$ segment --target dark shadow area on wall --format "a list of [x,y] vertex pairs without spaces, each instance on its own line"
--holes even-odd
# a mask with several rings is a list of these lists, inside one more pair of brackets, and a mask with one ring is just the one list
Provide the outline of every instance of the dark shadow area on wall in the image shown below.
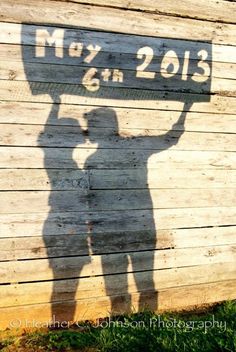
[[[146,306],[155,310],[159,304],[153,276],[154,256],[157,242],[152,200],[148,184],[148,160],[152,155],[168,149],[177,144],[184,131],[186,115],[193,103],[210,101],[211,71],[211,43],[158,38],[100,32],[77,29],[69,29],[23,24],[22,29],[22,51],[25,74],[33,95],[48,94],[53,99],[52,108],[43,131],[38,138],[38,144],[44,153],[44,166],[51,184],[51,191],[49,199],[50,211],[44,225],[43,234],[49,262],[54,278],[51,299],[53,318],[74,321],[75,317],[76,301],[75,297],[82,271],[88,263],[92,265],[94,255],[101,254],[102,272],[98,275],[104,275],[106,294],[110,299],[112,312],[130,311],[132,307],[131,296],[128,289],[128,264],[132,263],[132,269],[139,296],[139,310]],[[135,136],[124,136],[120,134],[115,110],[107,107],[93,109],[83,116],[87,122],[87,130],[83,129],[73,116],[59,117],[61,98],[63,94],[74,96],[98,99],[116,100],[146,101],[147,109],[150,100],[178,101],[183,103],[183,110],[175,124],[165,134],[154,136],[141,135]],[[120,185],[119,180],[113,178],[113,189],[103,189],[106,177],[112,179],[112,172],[122,167],[122,150],[136,150],[143,154],[143,166],[138,175],[142,189],[142,198],[137,197],[135,189],[130,193],[119,195]],[[95,144],[94,152],[87,157],[83,168],[75,162],[73,154],[77,147],[85,150],[86,141]],[[74,190],[58,191],[58,184],[65,182],[65,170],[77,171]],[[142,209],[144,215],[138,219],[139,229],[136,225],[134,217],[124,219],[125,207],[131,211]],[[57,243],[61,241],[61,235],[69,237],[64,241],[63,250],[57,251]],[[65,313],[56,302],[71,301]],[[90,173],[99,169],[98,176],[93,172],[93,182],[98,187],[91,187]],[[72,278],[70,287],[63,286],[62,280]],[[130,162],[129,169],[136,169],[135,160]],[[142,250],[143,263],[140,264],[140,257],[135,254]],[[120,273],[119,279],[115,279],[115,273]],[[175,127],[182,126],[181,132]],[[55,149],[59,156],[55,157]],[[94,275],[86,272],[86,276]]]

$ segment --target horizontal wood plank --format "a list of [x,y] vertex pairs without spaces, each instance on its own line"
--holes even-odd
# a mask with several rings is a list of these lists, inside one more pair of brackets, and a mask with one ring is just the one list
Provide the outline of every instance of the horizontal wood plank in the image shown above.
[[85,170],[82,174],[80,170],[68,170],[62,169],[50,171],[50,179],[47,170],[37,169],[0,169],[0,191],[22,191],[33,190],[37,191],[54,190],[79,190],[87,185],[92,189],[137,189],[185,188],[236,188],[236,170],[195,170],[186,168],[186,170],[164,166],[161,168],[149,168],[147,178],[145,183],[144,177],[147,172],[145,168],[136,169],[108,170]]
[[30,3],[25,0],[19,0],[16,7],[14,0],[6,0],[1,5],[1,22],[29,23],[54,24],[65,26],[79,26],[83,28],[132,34],[141,34],[145,36],[173,37],[173,33],[177,38],[195,40],[214,40],[215,43],[235,44],[235,26],[230,24],[220,24],[198,20],[172,17],[142,12],[137,12],[126,10],[124,22],[124,12],[120,9],[100,7],[92,6],[88,5],[46,1],[41,0],[36,3]]
[[[126,46],[123,50],[122,39],[119,45],[120,52],[118,53],[114,50],[112,53],[101,48],[99,52],[94,49],[92,52],[97,54],[95,64],[93,61],[89,63],[85,62],[86,55],[82,52],[81,57],[73,57],[66,55],[62,59],[55,56],[55,52],[50,51],[43,57],[33,55],[35,50],[39,50],[40,46],[36,46],[33,50],[31,45],[7,44],[1,44],[0,60],[2,61],[1,74],[6,76],[10,79],[22,77],[21,67],[24,66],[31,73],[30,68],[35,66],[39,68],[42,64],[49,65],[58,65],[61,71],[66,65],[74,68],[79,65],[87,69],[95,65],[98,68],[120,69],[129,70],[135,70],[140,71],[139,62],[136,52],[130,53],[122,52],[122,50],[127,51]],[[228,48],[229,56],[225,57],[223,52],[224,46],[217,48],[217,53],[214,54],[214,58],[205,61],[211,66],[211,77],[230,79],[236,79],[236,64],[233,58],[233,49]],[[180,41],[179,46],[171,42],[171,44],[167,41],[162,43],[157,40],[157,44],[150,43],[156,51],[158,45],[165,44],[165,48],[169,49],[170,62],[174,53],[170,51],[173,45],[182,64],[185,50],[190,49],[190,56],[187,75],[191,77],[197,70],[198,58],[196,54],[196,43],[189,42],[182,48],[183,44]],[[160,73],[160,63],[163,58],[164,52],[159,51],[155,55],[155,60],[148,65],[149,70]],[[138,36],[135,41],[139,43],[140,39]],[[178,71],[181,72],[182,65]],[[144,43],[139,44],[144,46]],[[48,69],[43,69],[48,72]],[[93,38],[93,31],[91,35]],[[150,55],[146,56],[151,58]],[[7,69],[9,70],[7,75]]]
[[[164,209],[145,210],[94,212],[76,213],[77,212],[57,213],[40,213],[34,214],[30,213],[14,214],[0,214],[0,237],[42,236],[42,232],[45,236],[58,235],[75,235],[81,233],[116,233],[121,231],[125,233],[132,231],[143,232],[153,230],[154,224],[156,229],[169,229],[188,228],[212,226],[222,226],[235,225],[236,211],[236,207],[209,207],[207,208],[192,208]],[[46,220],[47,227],[43,227]]]
[[4,205],[0,210],[1,214],[20,213],[28,213],[30,208],[30,213],[63,212],[87,211],[130,210],[149,209],[152,213],[152,209],[161,208],[165,209],[172,208],[178,208],[221,207],[231,207],[235,205],[236,193],[236,189],[227,189],[223,188],[209,189],[154,189],[150,192],[148,189],[110,190],[96,190],[90,191],[87,189],[82,188],[77,191],[36,191],[0,192],[1,199]]
[[[186,169],[186,171],[181,170],[163,166],[162,168],[152,168],[148,169],[148,180],[146,187],[150,189],[161,188],[196,188],[194,187],[203,188],[232,188],[236,187],[236,172],[233,170],[204,170],[200,171],[198,170]],[[131,169],[127,170],[89,170],[90,189],[113,189],[117,188],[122,189],[136,188],[137,189],[145,187],[142,176],[144,173],[144,169],[134,170]],[[11,175],[7,176],[8,180],[11,180]],[[13,189],[9,185],[9,190]],[[0,169],[0,176],[2,171]]]
[[[15,80],[24,81],[28,80],[32,82],[59,83],[81,85],[83,78],[88,69],[83,66],[78,66],[61,65],[58,71],[58,65],[48,64],[30,63],[25,62],[26,71],[24,68],[22,63],[18,63],[18,61],[4,62],[6,61],[0,61],[0,80]],[[136,72],[133,70],[122,70],[123,82],[119,82],[119,87],[122,88],[140,89],[165,90],[178,92],[179,91],[184,91],[190,93],[198,93],[207,94],[209,91],[209,83],[207,77],[205,77],[205,81],[200,84],[194,84],[191,78],[191,71],[187,77],[189,78],[184,82],[182,80],[180,74],[176,74],[170,81],[166,80],[157,74],[156,77],[150,80],[142,80],[138,81],[136,78]],[[212,77],[212,80],[210,90],[211,93],[219,93],[224,90],[224,94],[234,95],[236,90],[236,81],[229,72],[230,79],[224,78],[224,67],[221,63],[222,73],[222,77]],[[104,81],[101,78],[100,83],[100,87],[117,87],[117,82],[112,80]],[[92,85],[92,84],[87,83],[89,91]],[[233,71],[235,73],[235,66]]]
[[[72,299],[79,300],[87,299],[88,297],[96,299],[102,297],[106,297],[107,295],[103,277],[93,277],[89,278],[83,278],[79,280],[71,279],[54,282],[57,290],[51,299],[51,295],[53,288],[53,282],[45,282],[5,285],[0,287],[1,293],[0,304],[0,308],[14,306],[21,306],[31,304],[50,303],[67,301]],[[171,269],[157,270],[153,271],[153,279],[155,283],[155,287],[157,291],[164,289],[199,284],[204,284],[210,282],[220,282],[226,280],[236,280],[236,268],[232,266],[232,263],[218,263],[216,264],[210,264],[191,267],[186,267]],[[128,290],[130,294],[136,293],[136,287],[132,273],[122,274],[111,275],[109,279],[109,293],[114,297],[117,293],[117,287],[119,287],[119,294],[124,296],[127,292],[127,281],[128,283]],[[136,281],[142,282],[142,293],[150,290],[150,285],[149,278],[145,272],[139,272],[135,274]]]
[[[95,300],[93,299],[77,300],[73,319],[70,314],[74,309],[75,301],[69,301],[51,304],[41,304],[20,306],[16,309],[21,321],[16,320],[15,314],[15,307],[1,308],[1,319],[0,326],[2,329],[7,327],[14,328],[24,328],[27,324],[43,326],[52,324],[51,309],[56,313],[56,321],[69,321],[94,320],[98,317],[105,317],[111,315],[111,306],[109,297],[102,297]],[[159,290],[158,293],[158,301],[155,303],[156,294],[152,292],[148,292],[142,296],[146,306],[154,310],[160,312],[164,310],[179,310],[217,302],[235,298],[236,280],[224,280],[219,286],[218,282]],[[129,311],[129,298],[125,296],[113,296],[119,306],[112,314],[123,314],[125,311]],[[132,294],[132,307],[135,312],[138,308],[139,294]]]
[[[126,149],[118,150],[106,149],[102,150],[102,158],[88,158],[96,152],[97,145],[94,143],[94,149],[66,148],[44,148],[44,151],[38,147],[31,148],[27,147],[0,147],[0,168],[30,168],[43,169],[41,168],[54,169],[76,169],[80,168],[97,169],[125,169],[146,168],[148,159],[148,166],[151,167],[161,168],[162,166],[167,167],[167,161],[170,168],[177,168],[184,169],[189,168],[199,170],[206,169],[210,169],[214,170],[219,169],[235,170],[236,166],[236,157],[235,152],[195,151],[164,150],[159,153],[153,153],[153,150],[144,150]],[[47,165],[45,165],[44,152],[47,156]],[[72,156],[74,161],[72,163]]]
[[[88,125],[88,119],[90,127],[104,128],[113,127],[113,122],[109,117],[110,110],[101,106],[67,105],[61,104],[58,110],[58,119],[52,120],[48,118],[51,110],[53,108],[52,104],[45,103],[9,102],[0,101],[0,123],[36,125],[42,125],[79,126],[85,130]],[[119,129],[147,129],[147,121],[148,123],[148,130],[155,129],[169,130],[174,124],[174,130],[183,131],[183,125],[177,121],[180,115],[179,111],[158,110],[146,109],[122,108],[112,107],[114,113],[117,117]],[[206,132],[225,132],[236,133],[236,115],[220,113],[207,113],[186,111],[185,131]],[[101,112],[103,110],[104,118],[100,119]]]
[[[207,3],[203,0],[199,0],[197,3],[193,0],[192,1],[186,0],[178,0],[174,2],[171,0],[167,0],[151,1],[147,2],[144,0],[137,0],[133,1],[125,0],[113,0],[112,3],[108,0],[63,0],[72,3],[77,3],[86,4],[105,7],[114,7],[123,9],[136,10],[141,10],[141,11],[174,16],[180,17],[184,17],[196,19],[202,19],[212,21],[231,23],[236,23],[235,16],[233,15],[236,9],[236,5],[232,0],[232,2],[221,0],[208,0]],[[191,11],[188,10],[191,8]]]
[[[226,245],[224,246],[200,247],[193,248],[173,249],[151,251],[135,252],[101,255],[72,257],[52,258],[49,263],[47,259],[41,259],[17,261],[11,261],[1,262],[0,271],[0,283],[5,283],[28,282],[57,279],[76,278],[87,277],[108,274],[113,274],[126,272],[131,272],[182,267],[187,266],[210,264],[223,262],[230,263],[235,267],[236,259],[236,245]],[[127,254],[131,258],[132,266],[128,264]]]
[[[235,38],[231,38],[231,35],[235,36],[235,25],[230,26],[231,31],[227,29],[227,35],[231,39],[225,41],[221,39],[218,44],[215,38],[217,32],[221,32],[221,24],[215,33],[206,30],[205,22],[195,21],[202,28],[199,32],[191,26],[191,36],[188,37],[185,25],[182,29],[185,35],[179,36],[177,32],[172,29],[169,35],[155,34],[156,38],[146,37],[144,28],[137,32],[133,31],[127,33],[129,35],[108,33],[114,31],[110,28],[107,32],[95,31],[90,31],[81,29],[82,25],[77,29],[70,26],[70,34],[68,38],[65,38],[65,43],[59,42],[58,46],[66,45],[67,49],[72,40],[78,41],[78,39],[86,45],[93,43],[102,47],[102,50],[112,53],[119,53],[122,46],[122,53],[136,55],[138,48],[148,46],[155,48],[155,54],[159,56],[163,55],[163,46],[165,51],[174,50],[178,56],[183,57],[184,51],[194,47],[195,51],[200,50],[204,47],[208,49],[215,61],[220,62],[224,62],[235,63]],[[31,25],[23,25],[12,23],[5,23],[1,22],[0,25],[1,30],[0,35],[0,42],[4,44],[10,44],[35,45],[35,31],[39,26]],[[157,28],[155,22],[154,28],[161,31],[165,28],[168,18],[164,15]],[[40,20],[40,29],[51,30],[56,28],[53,26],[43,26]],[[135,24],[141,23],[135,15]],[[174,18],[171,19],[178,25],[179,21]],[[89,30],[89,21],[85,21],[88,25],[84,27]],[[57,31],[54,35],[55,39],[59,37]],[[83,15],[79,13],[80,19],[83,20]],[[201,42],[196,41],[195,35]],[[126,18],[125,24],[128,23]],[[123,18],[123,11],[121,11],[122,15]],[[149,22],[148,27],[151,27]],[[212,25],[217,27],[217,24]],[[195,59],[196,57],[189,57]],[[212,39],[214,44],[212,44]],[[32,59],[32,50],[31,57]],[[121,21],[120,26],[121,29]]]
[[[231,151],[235,151],[236,147],[236,134],[212,133],[185,132],[185,133],[171,130],[167,132],[164,130],[121,129],[117,130],[115,125],[114,128],[107,128],[99,129],[90,127],[84,131],[78,126],[49,126],[45,128],[42,126],[30,125],[4,124],[0,126],[0,136],[1,144],[7,146],[23,146],[34,147],[38,146],[45,147],[59,147],[63,148],[70,147],[70,148],[77,147],[87,149],[91,146],[94,152],[94,157],[99,154],[100,158],[105,158],[106,152],[103,153],[103,149],[113,149],[114,154],[116,149],[122,149],[149,150],[151,155],[156,152],[170,148],[178,150]],[[97,144],[97,150],[94,151],[94,144]],[[81,149],[80,154],[84,153]],[[45,163],[47,156],[45,155]]]
[[235,233],[235,226],[228,226],[224,227],[207,227],[170,230],[163,230],[159,229],[147,231],[119,231],[111,233],[106,230],[102,233],[79,233],[73,236],[66,235],[29,237],[25,236],[18,237],[0,238],[0,255],[1,261],[12,260],[45,258],[52,257],[75,256],[88,254],[88,244],[87,239],[91,237],[90,249],[93,254],[120,253],[120,252],[150,250],[151,249],[182,248],[187,248],[194,247],[232,244],[236,244]]
[[[147,107],[147,101],[150,109],[178,110],[182,110],[184,106],[183,102],[193,104],[189,111],[205,112],[230,113],[235,114],[236,99],[233,97],[227,97],[216,95],[210,97],[210,102],[202,102],[209,99],[209,95],[166,92],[134,89],[130,90],[123,88],[118,88],[106,91],[106,87],[103,87],[102,94],[95,92],[92,97],[84,96],[83,91],[77,85],[66,84],[62,85],[53,83],[48,84],[37,82],[32,82],[29,87],[29,83],[22,81],[1,81],[0,90],[2,100],[9,101],[34,102],[51,103],[53,98],[54,102],[59,102],[58,95],[62,95],[61,99],[62,103],[69,104],[97,105],[108,106],[142,108]],[[30,86],[38,94],[33,96],[30,90]],[[125,96],[127,99],[120,99]]]

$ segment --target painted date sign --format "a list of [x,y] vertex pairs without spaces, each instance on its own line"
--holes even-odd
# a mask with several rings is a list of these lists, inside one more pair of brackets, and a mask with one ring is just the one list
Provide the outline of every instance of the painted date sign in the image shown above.
[[[73,94],[106,98],[129,99],[167,99],[185,101],[184,93],[190,93],[193,101],[208,101],[211,83],[211,63],[212,59],[211,42],[197,42],[174,39],[168,39],[91,31],[75,29],[51,28],[43,26],[30,26],[32,46],[23,46],[23,57],[27,78],[31,86],[33,94],[47,93],[53,94],[49,86],[44,87],[34,83],[39,82],[58,83],[57,90],[62,94]],[[22,39],[26,35],[23,24]],[[172,92],[179,92],[174,99]],[[37,62],[37,73],[33,64]]]

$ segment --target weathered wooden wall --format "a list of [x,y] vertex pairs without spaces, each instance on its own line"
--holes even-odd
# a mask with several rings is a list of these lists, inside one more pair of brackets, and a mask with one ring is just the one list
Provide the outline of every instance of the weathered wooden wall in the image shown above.
[[[132,306],[137,309],[140,301],[155,309],[177,309],[229,299],[236,298],[236,43],[236,3],[224,0],[135,1],[117,0],[32,1],[24,0],[2,0],[0,6],[0,144],[0,188],[1,192],[0,221],[0,328],[30,325],[34,319],[40,322],[50,321],[52,312],[60,319],[92,319],[107,315],[114,306],[121,312]],[[72,29],[71,33],[94,43],[104,37],[100,68],[122,69],[128,79],[121,82],[117,90],[113,81],[107,82],[104,95],[80,94],[74,68],[68,58],[61,61],[51,57],[47,63],[38,57],[36,63],[27,56],[35,42],[33,36],[34,24],[51,32],[57,28]],[[183,92],[181,80],[158,84],[150,80],[143,86],[132,80],[133,61],[136,56],[136,46],[152,46],[160,37],[175,46],[193,49],[206,45],[212,49],[210,90],[207,84],[191,85]],[[105,54],[115,51],[121,54],[120,59],[113,63]],[[185,127],[177,122],[181,113],[186,115]],[[76,72],[83,74],[87,65],[83,62]],[[123,44],[122,34],[126,34],[130,45]],[[196,59],[190,56],[190,72]],[[115,129],[114,116],[118,119],[119,131]],[[150,91],[156,91],[154,100],[149,97]],[[109,96],[109,89],[114,89],[114,96]],[[156,290],[150,286],[153,278]]]

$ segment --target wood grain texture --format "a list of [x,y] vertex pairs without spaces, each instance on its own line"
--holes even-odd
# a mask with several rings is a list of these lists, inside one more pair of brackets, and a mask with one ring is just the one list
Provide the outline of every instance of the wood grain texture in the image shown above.
[[[183,88],[183,82],[181,79],[181,75],[177,74],[169,81],[160,80],[160,75],[157,74],[155,79],[143,81],[143,80],[138,81],[135,79],[136,71],[128,70],[122,70],[124,78],[123,83],[119,83],[119,88],[147,90],[161,91],[166,90],[172,92],[177,92],[181,91],[189,93],[208,94],[209,90],[209,84],[208,80],[199,85],[194,85],[192,80],[190,78],[185,82]],[[47,67],[43,64],[27,63],[28,79],[33,82],[38,82],[66,84],[74,84],[81,86],[82,77],[85,75],[87,69],[82,66],[75,66],[73,67],[61,65],[58,71],[58,65],[47,65]],[[7,64],[3,61],[0,61],[1,68],[0,71],[0,79],[5,80],[13,80],[26,81],[27,78],[21,63],[19,66],[17,62],[12,62]],[[214,77],[212,79],[210,92],[218,94],[223,91],[225,95],[235,96],[236,88],[236,79],[230,79]],[[117,83],[110,80],[104,83],[101,79],[100,84],[101,88],[106,87],[112,87],[116,88]]]
[[[0,271],[0,283],[32,282],[45,280],[87,277],[108,274],[112,274],[121,273],[120,263],[129,255],[132,259],[132,263],[135,263],[135,267],[128,266],[127,272],[145,271],[150,270],[150,265],[152,265],[152,270],[182,267],[187,267],[195,265],[200,265],[218,263],[230,263],[235,267],[236,259],[236,245],[226,245],[224,246],[198,247],[194,248],[172,249],[152,251],[146,251],[100,255],[71,257],[53,258],[50,261],[50,267],[47,259],[41,259],[17,261],[11,261],[1,262]],[[154,254],[154,263],[151,259]],[[82,270],[77,269],[82,267]],[[102,260],[103,266],[101,265]]]
[[[165,209],[172,208],[178,208],[221,207],[231,207],[235,205],[236,193],[236,189],[199,189],[196,188],[192,189],[153,189],[151,192],[151,202],[149,192],[141,189],[119,190],[96,190],[90,191],[85,189],[81,189],[77,191],[36,191],[0,192],[1,199],[4,205],[0,210],[1,214],[28,213],[30,208],[30,213],[45,213],[51,211],[56,213],[65,212],[106,211],[111,210],[115,211],[124,210],[154,209],[161,208]],[[19,198],[21,201],[19,205]]]
[[147,171],[143,168],[135,169],[88,170],[85,170],[81,176],[81,171],[75,170],[70,170],[62,169],[50,171],[50,181],[45,170],[39,169],[0,169],[0,190],[3,191],[33,191],[44,191],[52,189],[57,190],[78,190],[87,184],[92,189],[142,189],[181,188],[191,188],[195,187],[202,188],[236,188],[236,170],[219,169],[213,170],[209,169],[201,170],[196,170],[188,168],[182,169],[167,167],[163,166],[162,168],[148,168],[148,182],[144,183],[142,176]]
[[[55,56],[55,52],[49,52],[43,57],[32,57],[32,52],[39,49],[37,45],[33,50],[31,45],[7,44],[2,43],[1,46],[0,59],[3,63],[2,72],[6,72],[7,67],[11,66],[11,62],[15,62],[14,66],[21,67],[24,53],[24,64],[29,67],[34,64],[60,65],[61,68],[70,66],[72,69],[79,65],[85,68],[90,68],[94,62],[88,63],[84,61],[86,55],[82,52],[80,58],[70,57],[67,52],[68,48],[64,48],[66,52],[63,60]],[[136,53],[137,47],[133,48],[133,52],[127,53],[122,51],[127,51],[127,49],[122,42],[122,38],[120,38],[119,48],[121,52],[117,53],[118,49],[114,49],[112,53],[108,51],[109,48],[104,49],[102,48],[96,58],[96,68],[103,68],[131,70],[136,67],[139,72],[141,70],[137,66],[138,62]],[[150,43],[157,52],[155,55],[155,61],[158,63],[150,63],[148,67],[159,73],[160,71],[160,63],[163,57],[164,51],[158,50],[158,46],[164,45],[167,51],[172,49],[173,46],[178,55],[178,59],[183,59],[185,50],[190,50],[190,58],[188,68],[188,75],[191,76],[197,69],[196,42],[191,42],[179,41],[178,46],[173,40],[170,44],[168,41],[162,43],[157,37],[156,40]],[[214,51],[214,61],[208,60],[205,61],[212,66],[212,71],[211,76],[219,78],[232,79],[236,79],[236,64],[233,57],[234,49],[226,46],[221,46],[217,47],[213,44],[211,47]],[[10,69],[14,72],[9,72],[9,75],[12,79],[16,73],[14,67]],[[228,57],[224,53],[224,48],[227,47]],[[98,53],[95,46],[93,51],[94,55]],[[140,37],[136,37],[136,43],[139,43]],[[144,43],[140,41],[140,46],[144,45]],[[91,32],[91,36],[94,36],[94,32]],[[207,46],[205,43],[203,47]],[[130,45],[129,49],[133,47]],[[199,43],[198,47],[201,48]]]
[[133,1],[123,0],[115,0],[111,2],[107,0],[61,0],[71,3],[76,3],[87,4],[91,5],[112,7],[124,9],[144,11],[152,13],[197,19],[201,19],[206,20],[220,22],[232,23],[236,23],[234,13],[236,9],[235,3],[222,0],[210,0],[206,2],[204,0],[200,0],[196,3],[195,1],[183,0],[178,0],[174,2],[171,0],[161,0],[157,1],[153,0],[147,2],[144,0],[137,0]]
[[[145,129],[134,129],[130,130],[125,128],[117,131],[112,128],[107,128],[99,129],[91,127],[85,135],[79,126],[49,126],[45,129],[41,126],[30,125],[4,124],[0,126],[0,144],[7,146],[22,146],[35,147],[39,145],[41,147],[59,147],[64,148],[68,147],[72,148],[75,146],[82,149],[94,149],[94,144],[97,145],[97,149],[118,149],[153,150],[153,152],[160,150],[166,150],[170,148],[178,150],[231,151],[235,151],[236,134],[230,133],[229,134],[211,133],[186,132],[182,135],[176,131],[172,131]],[[102,150],[99,154],[103,154]]]
[[[163,230],[159,229],[147,231],[118,231],[109,233],[107,230],[102,233],[78,233],[73,236],[60,234],[55,237],[54,235],[49,236],[27,237],[27,233],[19,237],[0,238],[0,255],[1,261],[10,260],[33,259],[52,257],[60,257],[86,255],[88,251],[87,244],[87,237],[92,235],[95,240],[92,244],[92,250],[94,254],[116,253],[127,252],[131,252],[154,249],[181,248],[187,248],[203,246],[231,245],[236,244],[235,235],[235,226],[227,226],[225,227],[208,227],[181,229],[175,229]],[[153,237],[156,238],[156,244],[153,244]]]
[[154,209],[153,214],[148,210],[117,211],[95,212],[81,212],[53,213],[48,216],[48,213],[40,213],[34,214],[30,213],[14,214],[0,214],[0,237],[41,236],[43,231],[44,223],[47,219],[47,230],[44,231],[44,236],[59,235],[63,234],[68,235],[75,235],[81,233],[115,233],[120,232],[121,228],[124,233],[138,231],[145,232],[150,230],[150,224],[154,220],[156,229],[169,229],[188,228],[212,226],[222,226],[235,225],[236,211],[236,207],[208,207],[206,208],[198,208],[160,209]]
[[[112,122],[109,118],[104,121],[99,118],[98,111],[103,106],[70,105],[60,104],[58,115],[58,120],[52,121],[48,119],[49,114],[53,104],[46,103],[14,102],[0,101],[0,123],[9,124],[43,125],[78,126],[78,123],[81,128],[86,129],[88,124],[88,115],[89,121],[91,127],[101,128],[108,127],[113,128]],[[148,130],[169,130],[174,124],[174,130],[179,131],[183,131],[183,125],[177,122],[180,115],[180,111],[157,110],[140,108],[130,108],[112,107],[117,117],[119,129],[137,129],[146,130],[148,121]],[[187,111],[184,129],[190,132],[225,132],[236,133],[236,115],[214,111],[216,113],[197,112]],[[191,107],[197,109],[197,103]],[[176,110],[181,107],[177,105]]]
[[[159,290],[157,303],[153,304],[154,297],[157,296],[152,292],[146,292],[144,295],[146,306],[154,310],[162,311],[171,310],[178,310],[192,308],[204,304],[219,302],[228,299],[233,299],[235,296],[236,280],[224,280],[219,286],[219,282],[188,286]],[[75,303],[71,301],[67,301],[51,304],[38,304],[21,306],[17,307],[17,313],[20,318],[20,323],[16,318],[16,307],[1,308],[1,328],[22,328],[26,326],[29,321],[32,325],[37,324],[40,326],[52,323],[51,316],[51,305],[56,313],[56,321],[66,321],[70,320],[70,312]],[[111,316],[111,309],[110,300],[107,296],[95,299],[76,300],[76,308],[74,316],[74,321],[89,320],[95,320],[99,317]],[[128,311],[127,296],[114,296],[119,304],[119,310],[112,312],[115,314],[120,314]],[[139,294],[132,294],[132,305],[135,312],[138,306]]]
[[[202,27],[200,32],[191,26],[191,34],[189,38],[185,30],[185,36],[179,36],[177,32],[172,29],[170,35],[157,35],[153,39],[153,35],[149,37],[145,37],[145,28],[141,27],[137,33],[128,33],[128,35],[110,33],[112,29],[107,32],[95,31],[99,28],[93,28],[93,31],[89,29],[89,22],[84,30],[82,25],[76,28],[70,26],[69,36],[65,38],[64,42],[57,45],[68,48],[72,41],[78,41],[78,37],[82,43],[87,45],[91,43],[96,44],[101,46],[103,51],[110,53],[120,53],[120,47],[123,54],[136,54],[139,47],[149,46],[155,48],[155,55],[163,57],[163,53],[169,50],[174,50],[179,57],[184,57],[184,50],[194,49],[193,53],[206,47],[211,53],[212,61],[231,63],[235,63],[235,50],[236,52],[235,42],[230,40],[227,46],[227,42],[219,43],[214,39],[215,31],[209,38],[206,34],[206,27]],[[40,21],[40,26],[27,24],[23,26],[20,24],[0,22],[0,42],[4,44],[16,44],[26,45],[35,46],[35,30],[39,28],[51,31],[55,29],[54,25],[44,25]],[[160,22],[158,27],[155,25],[156,30],[164,28]],[[235,25],[229,27],[233,30],[233,35],[235,35]],[[190,59],[196,59],[196,56],[190,53]],[[56,32],[53,37],[57,39],[59,34]],[[162,16],[163,22],[166,22],[166,16]],[[202,26],[200,20],[195,22]],[[137,17],[133,17],[137,25]],[[177,24],[176,18],[171,19]],[[194,36],[199,36],[199,42]],[[120,22],[120,26],[123,24],[124,20]],[[226,34],[231,35],[230,30]],[[60,23],[57,28],[61,28]],[[211,34],[211,30],[209,30],[208,34]],[[204,31],[204,35],[202,37],[202,31]],[[48,46],[48,44],[43,42],[43,44]],[[185,27],[181,28],[184,32]],[[82,14],[78,15],[82,18]],[[32,50],[31,52],[31,60],[32,58]],[[26,54],[27,56],[27,47],[26,49]]]
[[[0,200],[0,328],[15,327],[14,318],[23,327],[27,321],[49,322],[53,312],[58,320],[72,319],[73,309],[75,321],[108,316],[116,301],[115,313],[124,313],[132,307],[140,310],[140,302],[156,311],[180,309],[235,298],[236,280],[236,241],[235,236],[236,220],[236,112],[236,22],[234,14],[236,3],[220,0],[198,1],[189,0],[143,1],[72,0],[66,1],[53,0],[25,1],[3,0],[1,4],[0,25]],[[136,79],[138,49],[147,46],[154,50],[154,57],[148,69],[156,73],[155,80]],[[180,67],[174,78],[163,80],[161,61],[166,52],[171,50],[171,56],[178,56]],[[55,56],[54,49],[39,36],[35,42],[35,30],[39,28],[60,36],[64,32],[64,40],[59,42],[63,59]],[[205,49],[208,54],[207,62],[211,70],[211,78],[206,72],[201,83],[192,82],[192,75],[196,70],[199,51]],[[81,82],[87,69],[97,66],[102,89],[90,93]],[[124,80],[118,84],[111,79],[103,81],[101,71],[106,68],[122,70]],[[69,54],[68,48],[72,41],[84,43],[81,57],[72,58]],[[86,61],[90,44],[101,46],[90,49],[97,60]],[[45,57],[35,57],[35,51],[41,52],[45,43],[47,47]],[[185,77],[181,67],[189,54],[189,62]],[[186,114],[186,123],[180,122]]]
[[[92,97],[85,97],[77,85],[66,84],[62,85],[54,83],[49,84],[37,82],[32,82],[31,86],[38,95],[32,95],[29,84],[23,81],[1,81],[0,90],[2,100],[14,102],[31,102],[52,103],[50,95],[54,97],[55,102],[59,102],[58,95],[63,94],[61,98],[62,103],[66,104],[85,105],[93,105],[139,108],[145,108],[148,100],[148,105],[150,109],[176,110],[180,111],[184,105],[182,101],[194,103],[190,111],[224,113],[235,114],[236,99],[233,97],[227,97],[219,95],[213,95],[208,103],[202,101],[209,96],[198,94],[193,94],[173,92],[167,92],[135,89],[129,90],[125,88],[114,88],[112,91],[112,96],[109,100],[106,95],[106,87],[103,88],[102,93],[96,94]],[[127,95],[127,100],[122,100],[121,97]]]
[[235,44],[235,26],[230,24],[220,24],[198,20],[172,17],[172,16],[164,16],[142,12],[125,11],[125,20],[124,17],[124,11],[114,8],[96,7],[88,5],[46,1],[37,1],[37,3],[30,3],[25,0],[21,0],[17,2],[17,7],[13,0],[2,1],[1,8],[1,21],[7,22],[28,23],[55,24],[65,26],[79,26],[83,28],[97,29],[98,30],[132,34],[140,34],[148,36],[171,37],[172,39],[174,33],[176,37],[183,39],[198,40],[214,40],[214,43]]
[[2,145],[8,146],[49,147],[72,148],[75,146],[82,149],[94,148],[94,144],[97,144],[97,149],[101,157],[104,155],[102,149],[118,149],[153,150],[153,152],[161,150],[173,149],[180,150],[219,151],[235,151],[236,145],[236,134],[212,133],[185,132],[183,135],[176,131],[155,130],[143,129],[120,129],[117,131],[112,128],[97,129],[92,127],[87,130],[87,137],[80,126],[48,126],[45,130],[42,126],[30,125],[4,124],[0,126],[0,138]]
[[[79,148],[69,151],[71,154],[73,151],[73,158],[79,168],[98,169],[133,169],[145,167],[149,156],[148,166],[156,168],[167,167],[166,163],[168,162],[170,168],[186,169],[190,168],[195,170],[210,169],[214,170],[218,169],[229,170],[235,170],[236,166],[236,157],[235,152],[207,151],[188,151],[164,150],[159,153],[153,153],[152,158],[150,155],[150,150],[121,149],[121,150],[104,149],[102,152],[102,157],[95,160],[88,160],[88,157],[93,154],[96,150],[97,145],[95,144],[93,149]],[[64,169],[68,168],[77,169],[77,167],[71,165],[71,159],[68,158],[68,148],[44,148],[44,151],[38,147],[2,147],[0,150],[0,167],[5,169],[14,168],[28,168],[45,169],[44,159],[44,152],[46,152],[48,161],[47,169]]]
[[[31,304],[49,303],[53,303],[57,301],[64,302],[71,298],[75,292],[75,300],[85,300],[89,297],[95,300],[102,297],[106,297],[106,291],[103,277],[98,277],[84,278],[78,279],[58,280],[57,285],[57,292],[51,301],[52,282],[43,282],[6,285],[1,288],[0,308],[12,306],[19,306]],[[160,290],[170,288],[177,288],[183,286],[189,286],[197,284],[205,284],[209,282],[220,282],[226,280],[236,280],[236,270],[232,263],[217,263],[211,264],[201,265],[171,269],[155,270],[153,273],[156,290]],[[124,274],[116,274],[111,276],[110,281],[110,289],[112,295],[116,295],[118,285],[119,287],[119,294],[123,295],[127,292],[125,287],[122,286]],[[146,272],[139,272],[135,275],[143,284],[143,292],[150,290],[149,283],[146,277]],[[137,289],[131,272],[127,276],[129,291],[132,294],[137,293]]]

